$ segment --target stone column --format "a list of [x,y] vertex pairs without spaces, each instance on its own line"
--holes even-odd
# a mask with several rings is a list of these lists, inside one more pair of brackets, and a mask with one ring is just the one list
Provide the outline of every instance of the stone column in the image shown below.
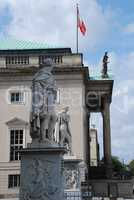
[[85,176],[87,180],[89,177],[90,160],[90,132],[89,134],[90,128],[90,114],[87,107],[87,110],[85,112],[85,118],[84,125],[85,129],[84,140],[84,161],[86,165],[86,172],[85,170],[86,176]]
[[110,121],[110,99],[108,98],[106,98],[104,99],[103,110],[102,114],[103,118],[103,140],[104,156],[104,161],[106,166],[111,166],[112,161],[111,160],[111,136]]
[[87,163],[89,168],[90,166],[90,113],[87,113],[87,142],[86,140],[87,144],[87,150],[86,148],[87,156]]
[[90,147],[91,149],[90,144],[91,139],[90,136],[90,113],[87,113],[87,120],[88,124],[87,128],[88,126],[87,135],[87,163],[88,167],[87,168],[88,172],[86,173],[88,173],[87,176],[88,182],[90,178],[90,172],[91,160],[90,151],[91,153]]

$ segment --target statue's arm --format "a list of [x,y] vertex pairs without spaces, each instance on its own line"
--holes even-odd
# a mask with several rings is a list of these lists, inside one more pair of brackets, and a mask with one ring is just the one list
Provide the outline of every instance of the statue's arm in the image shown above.
[[67,125],[67,129],[70,136],[71,136],[71,132],[70,123],[70,116],[67,116],[66,121]]

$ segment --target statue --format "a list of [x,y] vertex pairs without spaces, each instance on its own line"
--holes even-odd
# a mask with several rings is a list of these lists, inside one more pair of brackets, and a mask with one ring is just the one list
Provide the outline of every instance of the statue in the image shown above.
[[52,71],[54,65],[52,63],[50,59],[46,59],[46,61],[44,65],[40,67],[39,71],[37,72],[33,78],[32,85],[32,110],[30,118],[30,125],[31,123],[30,130],[30,134],[32,138],[32,140],[35,140],[39,142],[52,142],[53,140],[53,134],[56,121],[56,116],[54,108],[54,105],[56,97],[56,89],[55,82],[52,75],[51,71]]
[[71,146],[72,140],[70,126],[70,115],[68,114],[69,108],[70,107],[65,107],[62,112],[58,115],[58,123],[59,129],[58,127],[59,137],[59,143],[61,146],[65,146],[67,149],[69,154],[70,152],[71,154]]
[[107,52],[105,52],[105,54],[103,58],[103,67],[102,74],[102,78],[108,78],[108,72],[107,74],[108,68],[108,62],[109,64],[108,59],[109,58],[107,54],[109,53]]

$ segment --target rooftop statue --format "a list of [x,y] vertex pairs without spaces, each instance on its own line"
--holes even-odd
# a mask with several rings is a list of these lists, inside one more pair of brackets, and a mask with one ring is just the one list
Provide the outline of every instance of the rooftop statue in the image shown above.
[[102,78],[108,78],[108,62],[109,64],[108,60],[109,56],[108,58],[108,52],[105,52],[105,54],[103,58],[103,65],[102,74]]
[[55,82],[51,73],[54,66],[51,59],[45,59],[44,62],[43,66],[41,66],[39,70],[35,75],[33,78],[32,85],[32,109],[30,119],[30,134],[32,138],[33,141],[44,143],[53,142],[53,134],[55,126],[56,120],[56,116],[54,108],[54,105],[56,97],[56,89]]

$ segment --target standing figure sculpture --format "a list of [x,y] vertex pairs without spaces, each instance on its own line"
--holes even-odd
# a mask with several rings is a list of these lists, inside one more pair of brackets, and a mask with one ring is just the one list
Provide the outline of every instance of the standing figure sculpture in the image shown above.
[[69,108],[70,107],[65,107],[62,112],[58,115],[58,123],[59,129],[58,127],[59,137],[59,143],[61,146],[65,146],[67,149],[69,154],[70,152],[71,154],[72,146],[71,148],[72,143],[72,139],[70,127],[70,115],[68,114]]
[[102,78],[108,78],[108,62],[109,64],[108,60],[109,56],[108,58],[108,52],[105,52],[105,54],[103,58],[103,67],[102,74]]
[[33,141],[42,142],[52,142],[53,140],[53,133],[56,121],[56,116],[54,108],[54,106],[56,95],[56,91],[55,82],[54,80],[51,72],[53,68],[53,64],[51,60],[50,59],[46,59],[43,66],[38,71],[33,78],[32,87],[32,110],[30,118],[30,125],[31,123],[30,130],[30,134],[32,138]]

